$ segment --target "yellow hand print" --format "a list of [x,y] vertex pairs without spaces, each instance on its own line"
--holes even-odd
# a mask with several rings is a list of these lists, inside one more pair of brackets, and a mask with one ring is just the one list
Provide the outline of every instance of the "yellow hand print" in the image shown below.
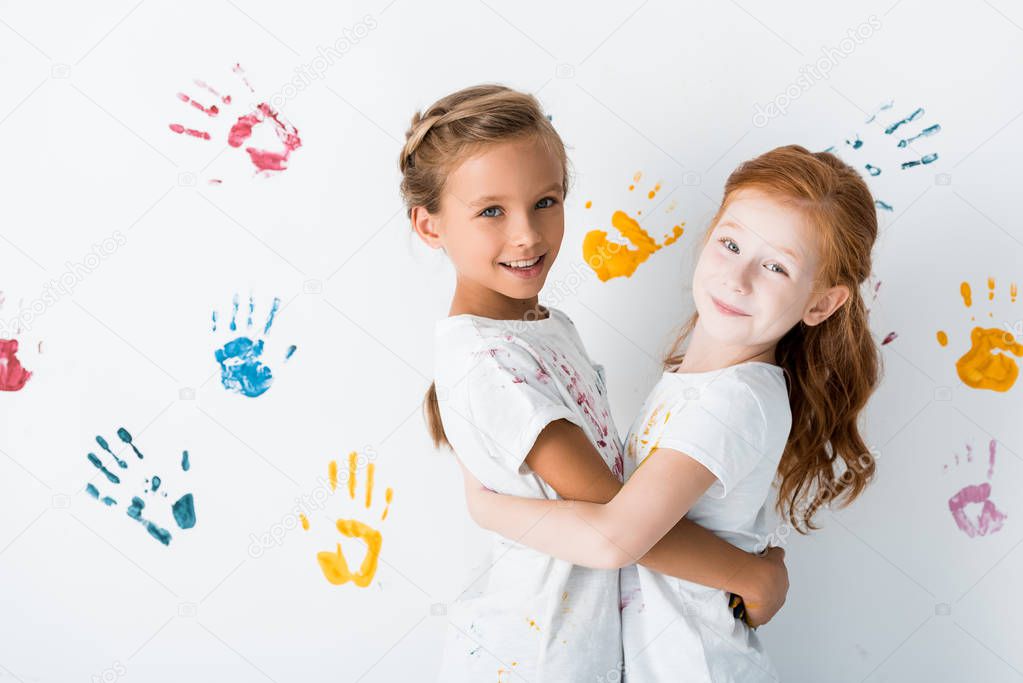
[[[964,383],[973,388],[1005,392],[1013,386],[1019,374],[1019,367],[1017,361],[1007,354],[995,353],[995,351],[1006,351],[1018,356],[1023,356],[1023,346],[1016,342],[1012,332],[995,327],[985,328],[977,326],[970,332],[971,348],[956,363],[957,374]],[[972,291],[968,282],[962,282],[960,288],[960,292],[966,307],[972,307]],[[995,278],[987,278],[988,300],[993,300],[995,291]],[[948,345],[948,334],[940,329],[937,333],[937,341],[943,346]],[[1017,296],[1017,287],[1015,283],[1010,283],[1010,300],[1015,303]],[[988,316],[993,317],[989,311]]]
[[[631,249],[626,245],[609,241],[607,232],[603,230],[593,230],[587,233],[583,242],[583,254],[586,261],[602,281],[621,276],[630,277],[643,262],[653,253],[677,240],[683,233],[682,223],[675,225],[670,235],[665,235],[663,243],[657,243],[640,225],[638,221],[621,210],[613,212],[611,219],[612,226],[636,249]],[[662,188],[658,182],[646,195],[651,201]],[[637,171],[628,190],[633,191],[643,175]],[[666,211],[673,210],[677,204],[673,201]],[[586,201],[586,209],[592,208],[592,202]],[[636,215],[642,215],[641,209]]]
[[[361,521],[354,519],[337,519],[336,528],[344,537],[361,539],[366,544],[366,553],[358,571],[353,573],[350,569],[338,542],[335,551],[322,551],[317,554],[317,561],[326,580],[333,585],[341,585],[351,581],[358,587],[366,587],[372,582],[376,571],[383,538],[380,532]],[[353,451],[348,456],[348,475],[347,486],[350,499],[355,500],[357,464],[357,453]],[[372,505],[374,464],[370,462],[367,467],[367,479],[364,506],[368,509]],[[331,461],[328,466],[329,481],[332,491],[336,491],[338,480],[338,461]],[[386,520],[393,497],[393,491],[389,486],[385,491],[385,506],[380,519]],[[309,520],[301,514],[302,529],[309,530]]]

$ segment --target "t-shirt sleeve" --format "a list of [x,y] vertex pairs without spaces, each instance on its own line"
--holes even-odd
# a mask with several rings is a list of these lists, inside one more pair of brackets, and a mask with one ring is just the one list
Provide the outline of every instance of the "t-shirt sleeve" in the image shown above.
[[736,484],[753,471],[762,458],[766,457],[767,422],[760,401],[749,385],[731,378],[720,378],[699,389],[699,394],[682,405],[673,407],[671,414],[658,441],[658,447],[677,450],[696,460],[713,473],[717,480],[706,493],[713,498],[724,498]]
[[[467,468],[475,474],[493,470],[494,466],[510,474],[525,474],[529,468],[524,462],[540,432],[550,423],[559,419],[566,419],[582,427],[579,415],[567,405],[550,373],[529,350],[513,342],[491,340],[474,354],[473,363],[462,383],[463,389],[455,394],[451,408],[459,412],[466,429],[474,432],[474,441],[484,447],[457,451]],[[488,457],[490,462],[479,468],[474,466],[475,458]]]

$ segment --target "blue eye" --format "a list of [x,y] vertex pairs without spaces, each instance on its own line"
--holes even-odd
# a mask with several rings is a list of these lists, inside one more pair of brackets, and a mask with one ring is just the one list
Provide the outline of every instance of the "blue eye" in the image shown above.
[[[497,217],[503,214],[503,209],[498,206],[492,206],[484,209],[478,215],[482,217]],[[557,204],[557,199],[550,197],[546,197],[536,202],[536,208],[542,209],[549,208]]]
[[[782,267],[777,264],[771,264],[769,265],[777,266],[779,270],[772,270],[771,272],[787,275],[787,273]],[[728,242],[732,244],[736,243],[730,239],[726,237],[718,240],[719,243],[723,243]],[[734,253],[739,253],[737,250],[733,251],[726,246],[725,248]]]

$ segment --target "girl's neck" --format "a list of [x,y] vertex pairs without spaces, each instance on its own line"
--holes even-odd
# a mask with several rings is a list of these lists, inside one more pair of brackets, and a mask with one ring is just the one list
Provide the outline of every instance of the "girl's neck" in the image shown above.
[[762,362],[777,365],[775,355],[776,343],[750,347],[724,346],[708,336],[698,320],[691,335],[683,360],[673,371],[683,373],[696,373],[716,370],[746,362]]
[[468,314],[499,320],[539,320],[549,317],[549,311],[538,303],[538,297],[534,296],[529,299],[513,299],[493,290],[474,283],[468,283],[459,278],[449,311],[449,316]]

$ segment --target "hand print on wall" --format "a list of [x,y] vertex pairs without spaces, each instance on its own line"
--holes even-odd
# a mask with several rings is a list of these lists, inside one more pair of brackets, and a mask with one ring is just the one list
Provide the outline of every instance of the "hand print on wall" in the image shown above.
[[[0,323],[0,391],[9,392],[16,392],[22,390],[31,378],[33,373],[25,368],[18,356],[19,348],[19,340],[13,337],[21,333],[20,319],[12,322],[14,329],[8,330],[7,323]],[[5,300],[4,292],[0,291],[0,310],[2,310]],[[41,351],[41,341],[36,349]]]
[[[682,222],[675,224],[671,233],[665,235],[662,242],[658,243],[640,224],[638,217],[642,215],[643,210],[637,210],[635,219],[623,210],[615,210],[610,217],[611,224],[626,241],[633,247],[609,240],[607,230],[590,230],[583,240],[583,257],[602,282],[617,277],[631,277],[640,265],[648,259],[651,254],[677,241],[684,231]],[[653,200],[662,188],[659,182],[647,191],[647,200]],[[628,191],[633,192],[642,178],[642,172],[637,172],[633,177],[633,182],[628,186]],[[673,200],[664,212],[668,214],[678,206]],[[592,201],[587,201],[585,205],[587,209],[592,208]]]
[[[970,332],[970,349],[956,361],[956,370],[960,379],[971,388],[1005,392],[1012,388],[1019,375],[1019,364],[1009,353],[1018,357],[1023,356],[1023,345],[1017,343],[1012,330],[1015,326],[1009,326],[1005,329],[976,326]],[[973,308],[973,295],[970,283],[963,281],[960,286],[960,294],[966,307]],[[987,283],[988,294],[987,299],[991,302],[995,297],[995,278],[988,278]],[[943,329],[936,333],[938,343],[942,346],[947,346],[949,342],[948,335]],[[1015,303],[1017,296],[1017,284],[1011,283],[1009,289],[1011,303]],[[988,317],[994,317],[989,310]]]
[[[253,339],[253,316],[255,307],[254,298],[250,294],[244,334],[233,336],[238,330],[239,297],[236,293],[232,300],[232,312],[228,330],[234,338],[215,351],[215,358],[220,366],[222,386],[227,390],[251,398],[260,396],[269,389],[273,381],[273,374],[270,367],[264,363],[264,336],[269,333],[280,305],[280,299],[275,296],[262,331],[262,335]],[[283,359],[284,363],[291,358],[297,347],[291,344],[286,351]],[[212,332],[218,332],[218,320],[217,311],[212,312]]]
[[[266,124],[273,130],[280,144],[279,150],[268,150],[246,145],[245,150],[257,171],[268,175],[273,172],[286,170],[290,155],[302,145],[297,128],[287,122],[268,102],[257,102],[249,112],[238,116],[229,129],[225,131],[226,123],[219,126],[222,130],[216,131],[216,139],[226,142],[231,148],[238,148],[249,141],[258,125]],[[216,89],[201,79],[194,79],[192,83],[205,92],[202,96],[214,98],[214,102],[206,106],[190,95],[180,92],[176,95],[178,100],[203,114],[214,123],[220,123],[221,107],[232,107],[233,99],[230,94],[223,95]],[[214,139],[214,135],[203,129],[190,128],[180,123],[170,123],[169,128],[172,132],[207,141]],[[255,94],[254,90],[240,65],[236,63],[232,70],[245,86],[250,94]],[[210,179],[215,184],[222,181],[215,179]]]
[[[1007,516],[997,508],[996,504],[990,499],[992,486],[987,480],[979,484],[965,485],[948,500],[949,509],[958,528],[969,537],[983,536],[997,532],[1001,529]],[[986,479],[990,480],[993,476],[996,459],[997,442],[993,439],[989,442]],[[966,463],[974,463],[971,444],[966,444]],[[957,452],[954,463],[957,468],[963,464]],[[947,463],[944,467],[945,474],[950,470]]]
[[[169,531],[143,515],[147,502],[143,497],[168,498],[167,488],[161,488],[164,480],[157,474],[153,474],[145,480],[145,487],[140,494],[131,497],[131,503],[126,509],[127,515],[144,526],[150,535],[164,545],[169,545],[172,537]],[[110,469],[114,467],[119,471],[129,469],[128,460],[121,458],[112,450],[108,441],[102,435],[96,435],[95,440],[104,455],[102,457],[93,452],[87,453],[87,458],[91,464],[105,476],[110,485],[118,487],[122,484],[121,475]],[[196,522],[195,506],[193,494],[189,492],[179,496],[171,506],[171,512],[176,525],[182,530],[193,528]],[[144,455],[135,444],[132,435],[122,426],[117,431],[118,439],[132,450],[135,456],[134,460],[144,460]],[[118,500],[108,495],[101,496],[99,489],[92,483],[88,483],[85,490],[91,497],[110,507],[119,505]],[[187,450],[182,452],[180,467],[185,472],[190,470],[190,458]],[[111,459],[115,465],[108,464]]]
[[[939,159],[939,152],[919,149],[920,141],[932,137],[943,130],[939,123],[926,124],[926,110],[922,107],[915,107],[900,118],[893,118],[890,112],[895,111],[895,101],[891,100],[882,104],[864,120],[864,125],[861,129],[868,140],[863,139],[859,132],[855,132],[840,145],[834,145],[824,150],[840,154],[852,165],[866,172],[872,178],[883,174],[886,164],[877,159],[879,155],[889,158],[894,154],[893,165],[897,165],[897,170],[904,170],[932,164]],[[894,211],[894,206],[878,197],[879,192],[871,190],[875,197],[875,205],[879,210]],[[941,183],[940,175],[936,182]]]
[[[376,572],[383,539],[381,532],[362,521],[352,518],[342,518],[335,521],[336,530],[345,537],[359,539],[366,545],[366,551],[358,571],[352,573],[339,541],[334,551],[322,551],[317,553],[317,561],[325,579],[333,585],[341,585],[350,581],[359,587],[367,587],[372,581]],[[349,498],[355,501],[358,466],[358,454],[354,451],[348,454],[348,465],[346,481]],[[366,468],[366,481],[364,499],[364,508],[369,510],[373,501],[374,477],[375,465],[371,461]],[[333,459],[328,465],[328,473],[331,490],[336,492],[338,481],[338,463]],[[389,486],[384,493],[384,508],[380,516],[380,521],[386,521],[393,496],[393,491]],[[308,518],[302,513],[300,520],[304,530],[309,530],[310,525]]]

